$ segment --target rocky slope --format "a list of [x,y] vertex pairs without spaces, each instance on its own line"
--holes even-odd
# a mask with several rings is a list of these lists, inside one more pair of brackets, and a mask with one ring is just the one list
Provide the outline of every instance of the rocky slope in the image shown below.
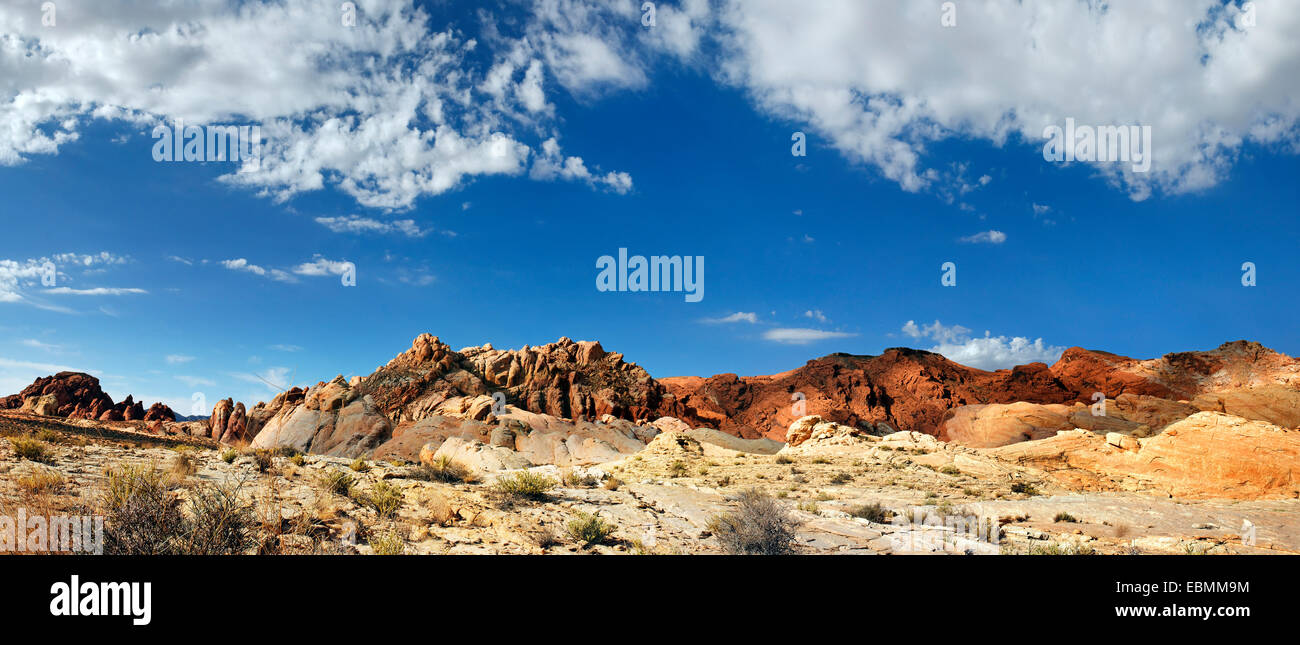
[[61,372],[51,376],[40,378],[19,393],[0,399],[0,409],[21,409],[48,416],[109,421],[175,421],[175,414],[169,407],[161,403],[155,403],[146,411],[142,403],[134,401],[131,395],[117,405],[101,388],[98,378],[87,374],[75,372]]

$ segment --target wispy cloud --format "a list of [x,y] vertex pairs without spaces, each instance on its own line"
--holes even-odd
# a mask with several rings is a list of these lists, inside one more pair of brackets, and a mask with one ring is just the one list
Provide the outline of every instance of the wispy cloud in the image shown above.
[[285,352],[297,352],[302,350],[303,348],[297,345],[285,344],[276,344],[268,346],[270,349]]
[[422,230],[413,219],[396,220],[387,222],[365,217],[352,215],[339,217],[316,217],[315,221],[335,233],[359,234],[364,233],[385,234],[396,233],[412,238],[420,238],[428,234],[429,230]]
[[47,294],[64,295],[91,296],[114,296],[148,294],[146,290],[138,288],[111,288],[101,287],[85,289],[76,289],[68,287],[56,287],[42,290]]
[[184,355],[174,354],[165,357],[166,363],[175,365],[187,363],[194,360],[196,357]]
[[977,243],[1000,244],[1006,241],[1007,235],[1001,231],[993,230],[989,230],[972,235],[960,238],[960,241],[964,243]]
[[780,343],[802,345],[824,340],[853,337],[858,334],[807,328],[773,328],[764,332],[762,336],[765,340]]
[[758,321],[757,315],[752,312],[736,312],[726,316],[718,318],[705,318],[700,321],[709,324],[723,324],[744,322],[745,323],[756,324]]

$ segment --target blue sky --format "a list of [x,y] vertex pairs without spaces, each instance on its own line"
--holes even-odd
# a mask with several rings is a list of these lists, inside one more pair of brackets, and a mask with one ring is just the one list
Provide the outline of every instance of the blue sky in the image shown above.
[[[189,414],[193,395],[258,402],[285,385],[371,372],[427,331],[454,346],[516,347],[570,338],[597,340],[657,375],[782,372],[834,351],[873,355],[892,345],[934,348],[961,362],[991,368],[1053,358],[1074,344],[1145,358],[1246,338],[1297,354],[1297,173],[1298,54],[1296,9],[1264,2],[1253,25],[1234,4],[1161,3],[1100,13],[1074,2],[1001,9],[1031,13],[1007,24],[962,2],[952,31],[937,31],[939,8],[848,3],[792,13],[788,3],[662,2],[649,28],[637,3],[546,0],[465,6],[363,1],[353,32],[260,2],[241,15],[222,3],[198,3],[190,16],[62,2],[56,25],[44,26],[36,9],[1,9],[0,21],[18,44],[0,48],[0,64],[17,80],[0,94],[0,191],[5,235],[0,238],[0,387],[7,393],[59,368],[94,372],[116,400],[130,393]],[[1085,123],[1150,125],[1156,136],[1152,172],[1135,175],[1122,164],[1045,162],[1041,127],[1070,117]],[[192,124],[260,123],[266,140],[261,172],[239,175],[234,164],[155,162],[151,129],[176,117]],[[704,256],[704,299],[690,304],[681,293],[599,292],[595,287],[597,257],[628,254]],[[1133,50],[1087,66],[1050,38],[1081,14],[1095,21],[1072,37],[1130,43]],[[1027,31],[1038,55],[1005,60],[969,43]],[[900,55],[894,39],[927,39],[948,56]],[[1154,29],[1175,34],[1156,63],[1140,35]],[[863,40],[836,32],[833,9],[866,26]],[[356,286],[343,286],[337,268],[347,261],[356,267]],[[944,262],[956,263],[957,286],[939,284]],[[793,132],[807,135],[807,156],[791,156]],[[1253,63],[1249,74],[1215,66],[1244,57]],[[1242,262],[1255,263],[1257,286],[1242,286]],[[57,265],[56,286],[41,284],[39,266]],[[1111,64],[1128,75],[1088,81]],[[337,14],[336,3],[287,2]],[[207,26],[203,33],[174,29],[182,19]],[[127,53],[96,53],[95,44],[116,43]],[[156,34],[153,43],[130,40],[136,32]],[[277,39],[239,40],[266,30]]]

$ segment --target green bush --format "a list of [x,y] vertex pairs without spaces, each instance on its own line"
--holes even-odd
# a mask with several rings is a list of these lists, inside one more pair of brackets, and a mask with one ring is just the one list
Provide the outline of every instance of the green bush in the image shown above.
[[528,471],[520,471],[513,474],[500,477],[492,487],[493,491],[508,500],[523,500],[538,501],[546,499],[548,491],[557,485],[556,481],[546,476]]
[[23,437],[16,437],[11,440],[11,444],[15,454],[19,458],[35,462],[44,463],[50,463],[53,459],[53,455],[47,444],[39,440]]
[[605,542],[617,527],[605,521],[595,514],[579,513],[578,517],[570,521],[567,526],[568,533],[571,538],[588,546]]

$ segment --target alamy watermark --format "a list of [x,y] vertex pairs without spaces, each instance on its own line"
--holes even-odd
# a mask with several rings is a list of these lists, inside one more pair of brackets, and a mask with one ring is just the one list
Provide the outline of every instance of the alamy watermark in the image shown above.
[[19,508],[15,517],[0,514],[0,553],[63,553],[99,555],[103,553],[104,516],[48,516],[37,514],[28,516],[25,508]]
[[658,292],[662,291],[685,292],[685,301],[691,303],[700,302],[704,295],[703,275],[704,271],[704,256],[654,256],[628,255],[626,248],[619,248],[617,260],[611,255],[600,256],[595,263],[600,270],[596,278],[596,289],[602,292],[616,291],[621,292]]
[[239,173],[255,172],[261,170],[261,131],[259,125],[225,125],[187,126],[178,118],[173,125],[161,124],[152,129],[152,138],[156,140],[152,149],[153,160],[160,162],[240,162]]
[[1098,126],[1076,125],[1074,118],[1067,118],[1064,129],[1057,125],[1048,125],[1043,132],[1043,137],[1047,140],[1043,148],[1043,156],[1046,161],[1121,162],[1131,163],[1133,172],[1142,173],[1149,171],[1151,163],[1151,125],[1142,126],[1102,125]]

